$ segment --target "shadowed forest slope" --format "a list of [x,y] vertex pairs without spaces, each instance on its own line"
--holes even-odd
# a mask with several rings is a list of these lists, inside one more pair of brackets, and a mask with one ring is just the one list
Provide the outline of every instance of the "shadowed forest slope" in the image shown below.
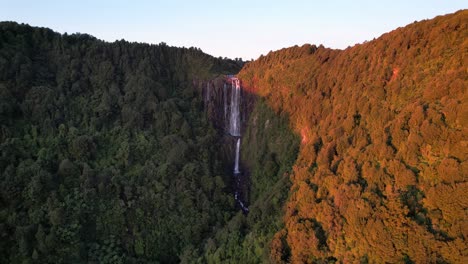
[[218,135],[206,117],[201,99],[193,87],[193,80],[238,72],[241,66],[238,62],[213,58],[197,49],[175,48],[164,44],[152,45],[121,41],[107,43],[85,34],[61,35],[47,29],[5,22],[0,25],[0,263],[176,263],[185,249],[196,248],[234,215],[235,203],[228,187],[230,174],[225,174],[224,165],[218,157]]
[[270,248],[271,262],[314,263],[338,261],[348,263],[446,262],[465,263],[468,256],[466,241],[468,234],[468,182],[468,102],[467,93],[468,11],[464,11],[412,24],[383,35],[378,39],[343,50],[334,50],[308,45],[289,48],[271,53],[245,65],[239,75],[247,90],[265,98],[268,105],[278,113],[288,113],[292,128],[301,136],[301,147],[291,178],[292,184],[285,210],[285,227],[275,235]]

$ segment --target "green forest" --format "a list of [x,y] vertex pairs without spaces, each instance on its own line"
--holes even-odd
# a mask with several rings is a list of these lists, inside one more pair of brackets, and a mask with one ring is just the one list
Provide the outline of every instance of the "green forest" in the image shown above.
[[[298,263],[467,263],[468,176],[468,99],[467,94],[468,10],[456,13],[414,23],[387,33],[376,39],[341,50],[308,44],[275,51],[250,62],[210,56],[198,48],[172,47],[163,42],[157,45],[124,41],[106,42],[87,34],[61,34],[48,29],[10,22],[0,22],[0,263],[233,263]],[[228,96],[235,97],[227,92],[230,77],[242,84],[241,103],[241,134],[230,134],[222,129],[226,122]],[[239,142],[242,183],[233,176],[234,142]],[[242,199],[248,206],[248,211],[238,204]]]
[[223,161],[216,158],[218,134],[205,117],[201,100],[192,86],[193,78],[211,78],[219,74],[236,73],[241,68],[239,62],[214,58],[194,48],[187,49],[170,47],[164,44],[150,45],[121,41],[107,43],[85,34],[61,35],[47,29],[5,22],[0,24],[0,153],[1,188],[0,193],[0,259],[8,263],[125,263],[152,262],[170,263],[177,262],[184,249],[197,247],[218,229],[225,225],[236,212],[229,188],[230,175],[225,173]]
[[[238,211],[232,193],[232,177],[229,162],[220,158],[221,136],[208,119],[200,93],[193,87],[194,80],[209,80],[221,75],[237,73],[242,68],[243,61],[215,58],[195,48],[175,48],[165,44],[151,45],[121,41],[107,43],[85,34],[61,35],[49,29],[32,27],[4,21],[0,26],[0,175],[0,263],[170,263],[186,262],[217,263],[235,259],[258,263],[268,257],[268,241],[282,227],[281,208],[287,194],[289,179],[283,174],[290,170],[297,154],[299,141],[289,128],[287,118],[277,116],[263,103],[259,103],[252,116],[260,116],[260,122],[270,122],[279,129],[266,131],[262,126],[250,126],[242,155],[247,155],[254,178],[252,190],[252,214],[247,216]],[[251,256],[243,253],[247,247],[253,252]]]

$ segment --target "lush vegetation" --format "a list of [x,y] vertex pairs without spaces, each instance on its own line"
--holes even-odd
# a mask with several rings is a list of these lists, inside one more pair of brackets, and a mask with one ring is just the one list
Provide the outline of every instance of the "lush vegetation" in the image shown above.
[[468,46],[468,10],[409,25],[384,35],[376,40],[343,50],[334,50],[308,45],[280,50],[245,65],[239,75],[248,90],[264,98],[275,112],[289,115],[291,125],[302,138],[299,155],[290,178],[292,182],[284,217],[285,227],[274,235],[270,248],[270,261],[277,263],[326,263],[330,262],[351,263],[465,263],[468,256],[466,243],[467,231],[468,186],[467,147],[468,110],[466,61]]
[[245,215],[240,212],[212,237],[206,242],[199,257],[195,258],[196,254],[189,255],[192,259],[187,259],[186,263],[192,263],[196,259],[198,263],[268,263],[270,244],[274,235],[285,226],[282,218],[284,203],[287,199],[290,186],[289,173],[296,159],[300,140],[290,129],[287,117],[278,115],[268,107],[264,100],[259,98],[256,102],[253,110],[250,115],[246,130],[243,137],[241,152],[244,168],[250,179],[247,185],[251,190],[246,191],[248,201],[250,201],[249,214]]
[[11,23],[0,23],[0,30],[0,256],[1,262],[16,263],[108,263],[177,262],[182,254],[200,246],[232,217],[235,211],[235,203],[227,185],[230,175],[224,174],[224,164],[217,157],[218,135],[205,116],[201,99],[193,87],[193,80],[199,78],[209,79],[216,75],[238,72],[241,62],[213,58],[196,49],[174,48],[164,44],[152,45],[124,42],[106,43],[84,34],[60,35],[50,30]]
[[[195,48],[174,48],[165,44],[151,45],[121,41],[107,43],[85,34],[61,35],[49,30],[8,22],[0,23],[0,263],[238,263],[465,263],[468,256],[466,244],[468,211],[467,153],[468,131],[468,111],[466,58],[468,50],[468,15],[466,11],[413,24],[384,35],[378,39],[343,50],[306,45],[273,52],[245,65],[239,73],[251,112],[243,132],[241,163],[249,177],[244,195],[249,202],[250,213],[245,215],[237,209],[232,194],[231,163],[222,159],[227,157],[222,133],[212,127],[217,109],[204,106],[199,90],[200,80],[221,80],[218,75],[237,73],[243,61],[214,58]],[[221,102],[218,91],[209,96]]]

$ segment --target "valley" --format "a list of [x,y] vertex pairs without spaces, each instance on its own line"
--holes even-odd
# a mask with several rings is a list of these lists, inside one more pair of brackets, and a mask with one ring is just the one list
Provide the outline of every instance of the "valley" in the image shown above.
[[309,44],[281,49],[247,62],[208,55],[197,48],[185,48],[123,41],[105,42],[87,34],[60,34],[49,29],[10,22],[0,22],[0,248],[0,262],[5,263],[463,263],[467,261],[468,155],[468,101],[467,94],[468,10],[413,23],[384,34],[376,39],[341,50]]

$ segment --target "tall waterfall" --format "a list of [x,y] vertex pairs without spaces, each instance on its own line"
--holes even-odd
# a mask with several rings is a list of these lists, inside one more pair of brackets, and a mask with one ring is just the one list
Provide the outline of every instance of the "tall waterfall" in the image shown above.
[[231,96],[230,113],[229,132],[232,136],[240,136],[240,112],[241,90],[240,83],[239,79],[235,78],[231,78],[232,87]]
[[[241,100],[242,98],[240,80],[233,75],[227,75],[222,90],[222,98],[216,97],[220,94],[215,83],[211,88],[210,82],[207,83],[204,98],[206,105],[213,104],[217,104],[219,111],[225,110],[222,114],[218,113],[218,117],[224,118],[223,126],[226,134],[234,140],[235,140],[235,152],[234,154],[235,158],[233,167],[234,187],[234,197],[237,203],[244,213],[247,213],[249,210],[243,200],[242,190],[243,180],[243,175],[240,169],[240,156],[241,134]],[[213,88],[213,96],[211,98],[210,89]],[[220,104],[223,104],[222,108]]]
[[238,174],[240,173],[239,168],[239,160],[240,144],[240,138],[237,138],[235,154],[235,159],[234,170],[234,174]]
[[[249,210],[242,200],[240,193],[242,189],[241,173],[239,168],[240,154],[241,132],[241,117],[240,113],[241,99],[241,91],[240,80],[233,76],[228,76],[231,81],[231,98],[230,107],[229,124],[228,131],[231,136],[236,138],[235,149],[235,157],[233,173],[235,178],[235,190],[234,197],[240,207],[244,213],[247,213]],[[225,93],[225,100],[228,94]],[[225,106],[226,108],[226,101]]]

